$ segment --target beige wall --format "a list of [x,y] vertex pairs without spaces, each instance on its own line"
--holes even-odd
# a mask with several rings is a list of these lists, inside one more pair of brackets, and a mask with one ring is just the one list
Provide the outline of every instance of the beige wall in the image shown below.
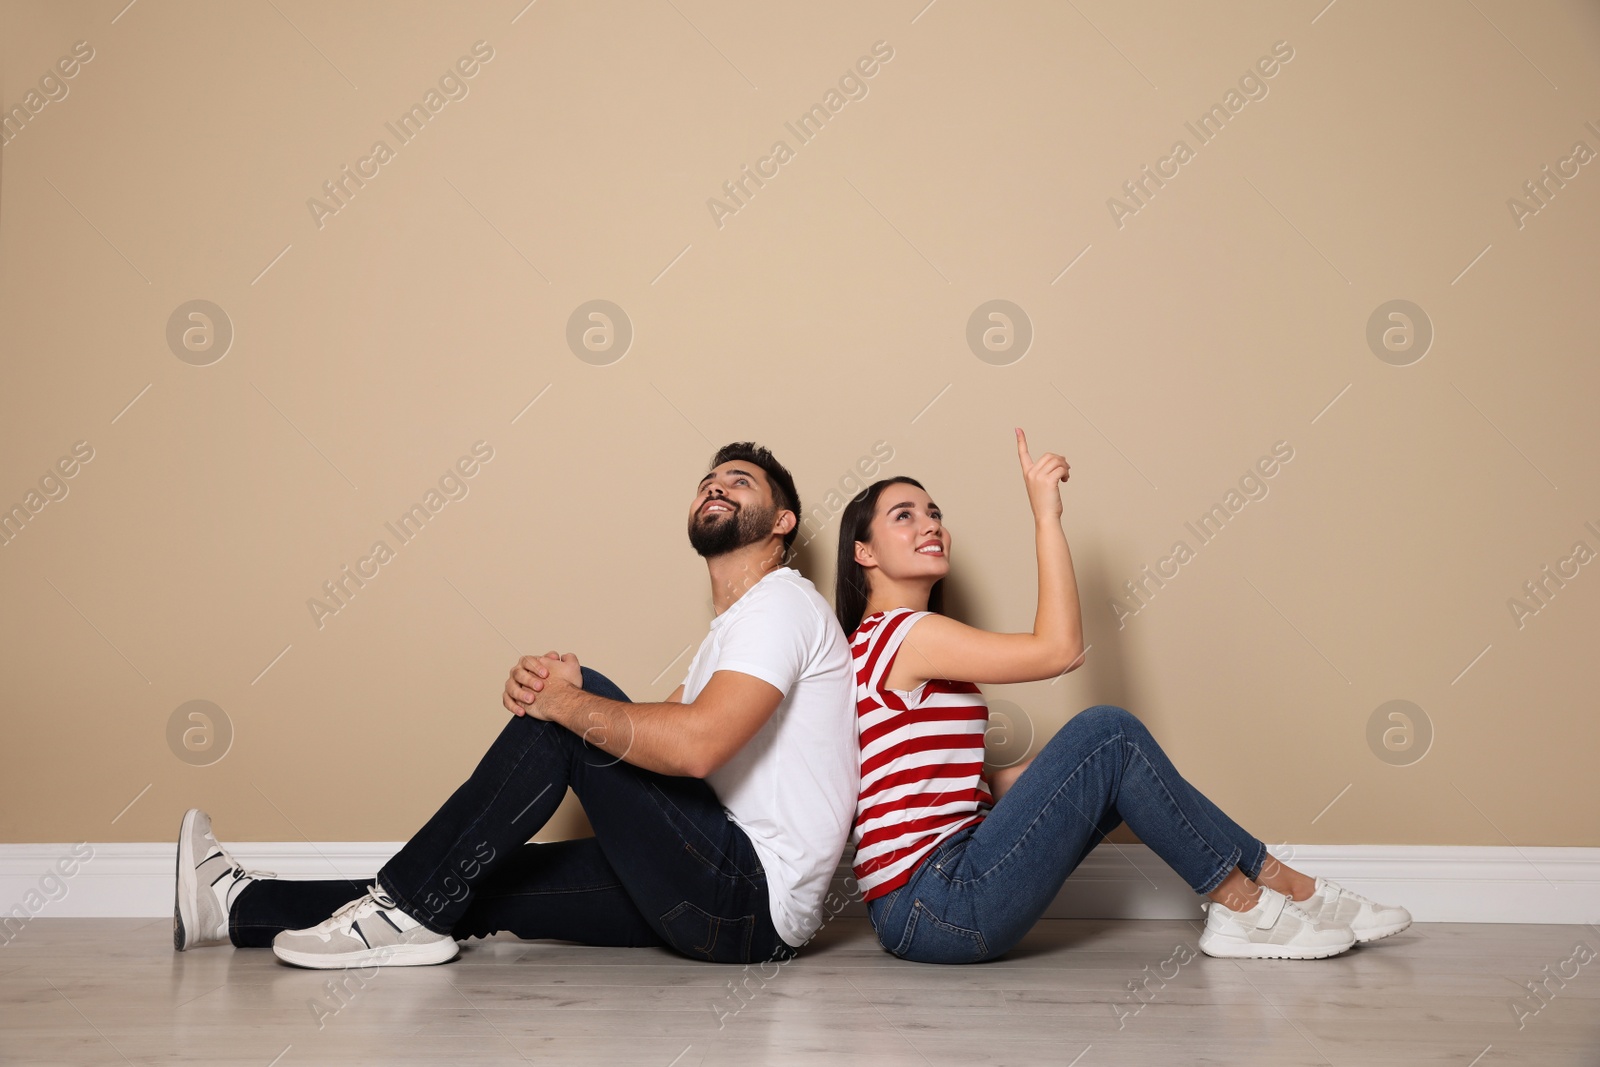
[[[187,805],[207,806],[229,839],[401,839],[460,780],[504,719],[497,695],[516,650],[572,649],[642,699],[668,693],[710,616],[704,571],[681,532],[687,500],[714,444],[755,436],[790,463],[822,529],[803,562],[825,590],[837,528],[824,495],[877,446],[932,488],[956,536],[956,601],[975,624],[1014,629],[1032,620],[1032,542],[1009,427],[1072,461],[1066,516],[1092,649],[1085,668],[1059,682],[991,689],[1025,711],[1012,750],[1095,702],[1121,703],[1143,717],[1192,780],[1265,840],[1598,846],[1595,705],[1600,566],[1584,565],[1520,624],[1508,602],[1546,567],[1600,548],[1594,331],[1600,163],[1584,164],[1535,214],[1522,184],[1600,146],[1600,15],[1591,3],[1441,3],[1012,4],[583,4],[319,5],[96,1],[0,7],[0,101],[9,111],[81,40],[94,52],[0,155],[0,505],[19,503],[78,441],[93,453],[1,550],[0,841],[163,840]],[[568,316],[592,298],[624,308],[635,334],[621,361],[595,366],[568,349]],[[1421,361],[1392,366],[1368,346],[1368,318],[1396,298],[1419,305],[1436,335]],[[968,347],[968,317],[992,298],[1020,306],[1034,333],[1024,357],[996,366]],[[168,346],[168,319],[198,298],[220,306],[235,334],[223,359],[193,366]],[[493,454],[408,545],[384,529],[481,440]],[[786,129],[880,41],[893,55],[806,144]],[[405,145],[386,129],[481,40],[493,54]],[[168,721],[189,700],[213,701],[232,726],[231,748],[178,757]],[[307,601],[382,538],[395,554],[339,612],[315,621]],[[1391,699],[1418,705],[1434,737],[1380,759],[1367,725]],[[321,224],[306,203],[382,139],[394,157]],[[738,212],[716,215],[706,202],[783,139],[793,154]],[[1183,539],[1194,555],[1122,620],[1110,603]],[[1121,192],[1182,139],[1192,155],[1140,204]],[[1251,499],[1226,495],[1278,441],[1293,453]],[[1205,545],[1185,525],[1219,502],[1239,509]],[[1276,45],[1287,60],[1230,102],[1225,95]],[[1216,103],[1229,121],[1208,144],[1186,128]],[[582,828],[570,807],[553,832]]]

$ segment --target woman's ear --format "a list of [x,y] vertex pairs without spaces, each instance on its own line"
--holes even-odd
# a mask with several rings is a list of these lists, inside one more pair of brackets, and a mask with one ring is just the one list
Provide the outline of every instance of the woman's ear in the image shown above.
[[863,567],[875,566],[875,558],[870,543],[855,541],[854,546],[854,559],[857,564]]

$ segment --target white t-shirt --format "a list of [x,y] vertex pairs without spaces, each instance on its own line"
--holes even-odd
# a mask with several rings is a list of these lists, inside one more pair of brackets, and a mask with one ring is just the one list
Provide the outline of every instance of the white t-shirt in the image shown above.
[[682,700],[692,702],[718,670],[734,671],[766,681],[785,695],[773,715],[741,750],[706,779],[733,821],[750,839],[767,875],[772,922],[779,936],[793,948],[803,945],[821,925],[823,903],[844,848],[860,784],[853,678],[848,644],[838,622],[811,582],[788,566],[771,571],[715,619],[689,667]]

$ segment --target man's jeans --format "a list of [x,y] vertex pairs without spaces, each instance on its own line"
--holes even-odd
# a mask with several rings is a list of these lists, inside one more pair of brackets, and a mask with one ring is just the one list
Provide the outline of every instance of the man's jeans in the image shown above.
[[900,958],[929,963],[979,962],[1005,953],[1031,928],[1081,861],[1109,832],[1124,821],[1199,894],[1210,893],[1236,866],[1253,879],[1268,856],[1264,845],[1232,821],[1180,776],[1142,722],[1122,708],[1102,704],[1075,715],[1046,745],[983,821],[946,839],[923,859],[907,884],[869,903],[869,915],[882,946]]
[[[765,872],[747,836],[729,818],[710,786],[700,779],[666,776],[641,769],[588,744],[567,729],[529,716],[512,717],[468,780],[377,875],[399,906],[431,930],[463,938],[507,931],[527,939],[547,938],[610,946],[666,946],[691,959],[745,963],[794,955],[772,926]],[[304,881],[269,879],[255,882],[240,893],[231,911],[230,935],[237,946],[268,946],[278,931],[313,926],[368,890],[364,880]],[[596,834],[590,839],[528,844],[560,804],[569,785],[575,791]],[[597,695],[625,702],[628,698],[605,677],[584,667],[583,689]]]

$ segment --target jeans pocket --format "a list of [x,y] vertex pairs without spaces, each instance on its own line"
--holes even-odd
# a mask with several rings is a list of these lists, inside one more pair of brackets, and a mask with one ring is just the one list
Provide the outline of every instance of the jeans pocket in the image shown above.
[[751,942],[756,916],[752,914],[735,919],[714,916],[687,900],[660,917],[661,935],[676,952],[689,958],[712,962],[749,962]]
[[905,891],[903,886],[871,901],[867,904],[869,922],[880,945],[885,951],[894,952],[897,940],[892,928],[892,921],[895,900]]
[[944,921],[920,898],[913,902],[901,942],[892,952],[897,957],[916,962],[946,964],[979,962],[988,956],[987,947],[981,932]]
[[962,868],[961,860],[971,839],[975,827],[970,827],[949,836],[924,857],[919,865],[930,875],[937,876],[947,887],[963,880],[956,876],[958,870]]

